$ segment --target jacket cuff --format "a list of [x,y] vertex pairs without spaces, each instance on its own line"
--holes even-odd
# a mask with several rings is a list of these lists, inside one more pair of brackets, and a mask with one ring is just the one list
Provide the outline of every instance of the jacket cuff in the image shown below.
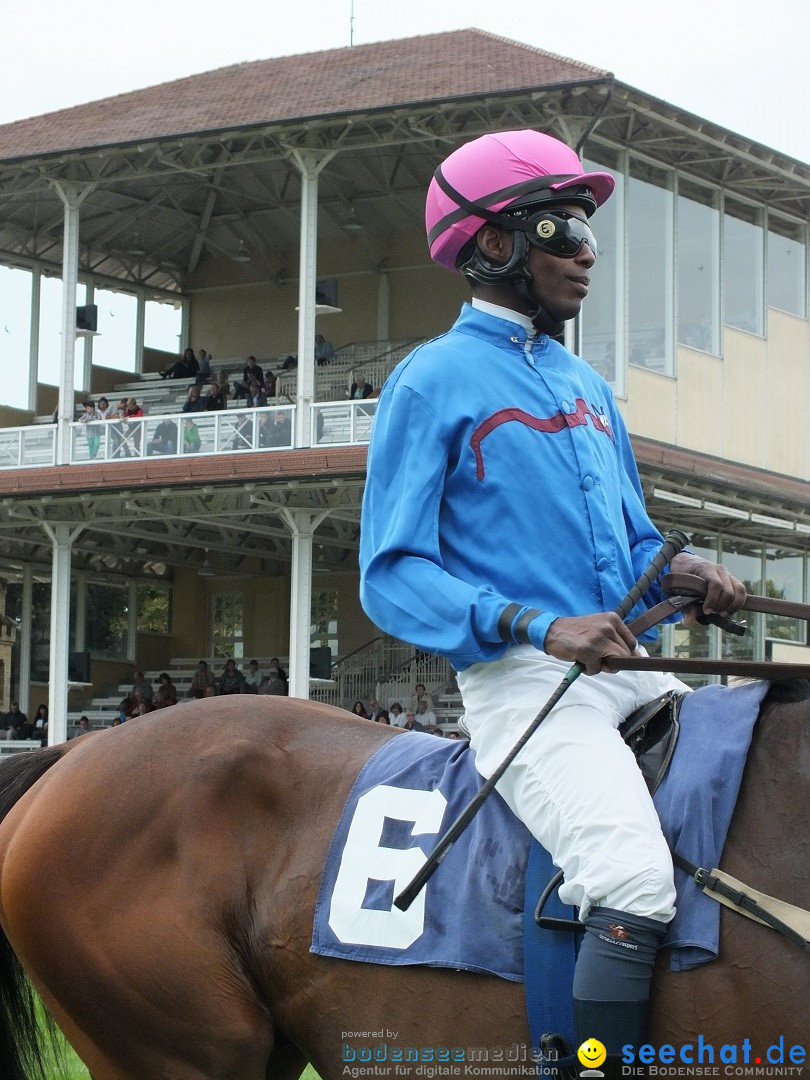
[[531,644],[538,648],[543,649],[542,643],[549,625],[557,616],[532,608],[513,603],[504,608],[499,617],[497,627],[499,636],[501,640],[510,644]]

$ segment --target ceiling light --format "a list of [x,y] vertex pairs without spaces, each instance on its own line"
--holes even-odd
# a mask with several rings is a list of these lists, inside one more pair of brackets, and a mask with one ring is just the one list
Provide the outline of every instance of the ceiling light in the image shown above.
[[775,518],[755,513],[751,513],[751,521],[755,523],[764,525],[794,531],[794,523],[785,519]]
[[654,488],[653,493],[654,498],[660,500],[696,508],[700,508],[703,504],[701,499],[691,497],[668,491],[662,489]]
[[709,512],[742,520],[750,520],[750,515],[748,511],[708,501],[703,501],[703,507]]

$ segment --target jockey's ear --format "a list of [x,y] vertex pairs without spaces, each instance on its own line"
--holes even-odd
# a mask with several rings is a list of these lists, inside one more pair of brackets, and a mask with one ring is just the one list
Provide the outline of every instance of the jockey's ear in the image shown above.
[[513,240],[512,234],[509,230],[487,223],[481,227],[477,235],[476,240],[479,249],[488,261],[501,265],[505,264],[509,259],[512,253]]

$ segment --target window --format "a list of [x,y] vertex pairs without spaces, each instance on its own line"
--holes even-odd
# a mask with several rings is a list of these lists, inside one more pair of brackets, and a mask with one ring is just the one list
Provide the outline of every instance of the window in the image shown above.
[[137,592],[138,601],[137,628],[139,632],[166,634],[170,633],[171,625],[171,590],[166,586],[139,585]]
[[716,192],[681,180],[677,205],[677,255],[678,341],[685,346],[715,354],[720,353],[719,276],[720,223]]
[[[62,278],[42,276],[41,280],[40,293],[38,367],[38,382],[56,386],[60,385],[62,329]],[[74,364],[74,389],[82,389],[84,351],[86,338],[78,338],[75,345]],[[87,304],[87,286],[80,283],[77,289],[77,307]]]
[[126,657],[127,652],[128,624],[128,607],[129,593],[125,586],[114,586],[92,583],[88,583],[87,590],[86,623],[86,646],[89,651],[100,656],[114,658]]
[[93,364],[130,372],[136,370],[135,344],[136,346],[137,298],[131,294],[102,289],[96,289],[94,299],[98,309],[98,335],[93,340]]
[[768,290],[768,305],[800,317],[806,317],[806,231],[804,226],[770,215],[767,242]]
[[629,276],[628,281],[630,364],[669,375],[673,374],[672,310],[673,270],[673,193],[667,189],[668,177],[664,170],[631,159],[628,187],[627,234]]
[[[802,602],[804,598],[804,557],[799,553],[770,548],[766,550],[765,583],[765,596],[780,599]],[[806,644],[806,621],[768,614],[765,618],[765,638],[802,644]]]
[[242,594],[230,593],[213,596],[212,634],[213,638],[212,657],[225,659],[241,659],[244,655],[244,603]]
[[152,300],[146,300],[145,305],[144,346],[172,353],[181,353],[182,312],[181,301],[167,302]]
[[724,251],[723,255],[724,275],[724,321],[727,325],[758,335],[763,335],[764,313],[764,240],[760,211],[747,205],[734,203],[727,200],[725,205],[724,224]]
[[322,589],[312,593],[311,609],[310,644],[314,647],[329,647],[333,656],[339,655],[338,646],[338,589]]
[[0,368],[4,374],[2,385],[2,404],[16,408],[28,409],[32,286],[32,276],[31,271],[0,265]]
[[584,161],[586,171],[609,171],[614,175],[616,185],[613,195],[600,207],[591,223],[597,240],[598,258],[590,272],[591,289],[582,309],[581,322],[581,354],[620,394],[624,388],[624,364],[617,361],[624,353],[622,307],[620,301],[620,285],[623,281],[624,244],[623,237],[624,173],[618,154],[599,148],[600,161]]
[[[749,593],[761,595],[763,591],[762,584],[762,550],[760,545],[724,536],[722,552],[719,559],[735,577],[742,581]],[[748,632],[744,637],[726,633],[722,635],[722,655],[724,659],[749,660],[761,655],[761,642],[762,616],[758,613],[748,613],[744,617],[748,627]]]

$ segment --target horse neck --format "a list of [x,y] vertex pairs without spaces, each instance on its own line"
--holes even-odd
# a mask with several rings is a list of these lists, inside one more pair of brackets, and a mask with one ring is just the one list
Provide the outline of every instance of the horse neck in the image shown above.
[[807,865],[800,852],[810,849],[806,828],[808,808],[810,804],[810,698],[802,701],[766,703],[761,712],[755,730],[734,815],[721,864],[724,869],[759,889],[793,903],[807,903],[797,894],[807,887],[798,880],[796,866]]

